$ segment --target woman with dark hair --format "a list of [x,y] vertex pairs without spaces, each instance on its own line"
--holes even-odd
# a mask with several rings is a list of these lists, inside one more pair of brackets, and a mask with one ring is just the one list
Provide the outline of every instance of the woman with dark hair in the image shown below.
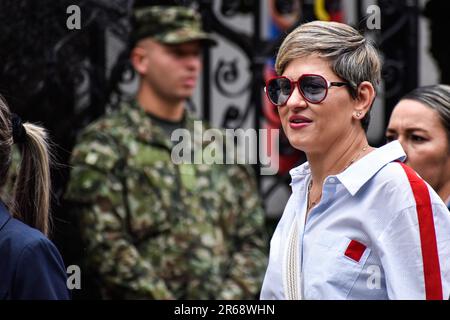
[[66,273],[62,259],[56,247],[47,237],[49,230],[49,211],[50,191],[49,154],[45,130],[38,126],[28,123],[23,124],[18,116],[10,113],[9,109],[2,97],[0,97],[0,183],[2,187],[5,185],[9,168],[11,164],[13,144],[17,144],[22,157],[12,199],[7,205],[0,200],[0,299],[69,299],[69,294],[66,284]]
[[406,163],[416,170],[423,179],[429,183],[447,205],[450,209],[450,86],[446,85],[431,85],[418,88],[405,95],[395,107],[391,116],[386,133],[387,142],[398,139],[407,155]]

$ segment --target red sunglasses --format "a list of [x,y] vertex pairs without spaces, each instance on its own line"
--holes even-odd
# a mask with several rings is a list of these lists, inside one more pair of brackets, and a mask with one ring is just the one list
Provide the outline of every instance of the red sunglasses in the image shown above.
[[333,86],[341,87],[342,86],[350,84],[347,82],[328,82],[323,76],[314,74],[303,74],[297,81],[293,81],[284,76],[275,77],[268,80],[264,89],[268,98],[273,105],[280,106],[285,105],[292,94],[296,85],[297,85],[300,93],[305,100],[311,103],[316,104],[321,103],[326,97],[328,93],[328,89]]

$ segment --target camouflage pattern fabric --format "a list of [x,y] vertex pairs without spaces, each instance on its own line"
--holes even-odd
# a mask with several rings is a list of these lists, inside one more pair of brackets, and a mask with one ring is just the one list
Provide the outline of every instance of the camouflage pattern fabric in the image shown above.
[[[252,299],[257,297],[267,265],[267,246],[263,211],[252,172],[247,166],[237,165],[174,164],[171,159],[172,142],[135,102],[121,104],[121,108],[89,126],[81,135],[73,153],[71,177],[66,198],[80,204],[77,213],[79,219],[86,252],[86,265],[93,270],[100,281],[104,298],[137,299]],[[185,118],[186,128],[192,131],[194,119],[186,111]]]
[[177,44],[190,41],[201,40],[209,44],[216,44],[216,41],[207,33],[202,30],[201,17],[194,9],[180,6],[149,6],[134,10],[134,26],[132,34],[135,41],[146,37],[150,37],[159,42],[166,44]]

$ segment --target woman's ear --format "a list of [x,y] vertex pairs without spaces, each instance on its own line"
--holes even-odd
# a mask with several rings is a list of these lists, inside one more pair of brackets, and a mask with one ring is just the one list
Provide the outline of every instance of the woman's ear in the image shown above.
[[362,119],[369,112],[374,100],[376,95],[375,90],[372,84],[368,81],[364,81],[358,86],[357,93],[357,97],[354,101],[354,117],[358,119]]
[[145,74],[148,68],[148,62],[147,53],[146,49],[142,48],[138,46],[132,49],[130,56],[131,63],[136,72],[140,74],[141,75]]

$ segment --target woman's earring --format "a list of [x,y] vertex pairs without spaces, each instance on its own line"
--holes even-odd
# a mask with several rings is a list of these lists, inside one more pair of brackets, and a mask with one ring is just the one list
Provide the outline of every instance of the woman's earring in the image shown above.
[[361,115],[363,113],[360,111],[359,110],[356,114],[356,116],[358,119]]

